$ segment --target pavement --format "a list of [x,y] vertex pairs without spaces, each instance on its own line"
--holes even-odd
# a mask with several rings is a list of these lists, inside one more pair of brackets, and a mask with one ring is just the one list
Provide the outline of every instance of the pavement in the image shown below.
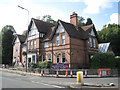
[[[118,80],[118,78],[113,78],[109,77],[105,78],[97,78],[99,77],[94,75],[88,76],[89,78],[84,78],[84,82],[88,84],[86,85],[81,85],[77,83],[76,82],[76,75],[73,75],[73,78],[68,78],[71,76],[66,77],[65,75],[59,75],[59,78],[53,78],[57,76],[55,75],[45,75],[45,73],[43,77],[38,77],[41,75],[38,73],[32,73],[26,72],[15,70],[8,69],[4,68],[5,69],[1,68],[0,67],[0,71],[9,72],[11,72],[11,74],[13,73],[22,75],[23,76],[28,76],[32,81],[32,83],[34,83],[48,85],[52,88],[53,87],[49,85],[52,85],[56,87],[58,86],[59,88],[59,86],[67,88],[110,88],[109,90],[111,90],[111,88],[114,90],[118,90],[117,89],[120,84]],[[96,87],[95,85],[97,85],[94,83],[99,83],[101,86],[102,84],[105,85],[109,83],[111,82],[115,83],[116,86],[112,87]],[[93,78],[90,78],[91,76]],[[49,78],[50,77],[52,78]]]
[[[27,72],[22,71],[14,69],[15,68],[8,68],[10,69],[4,68],[0,68],[0,70],[5,71],[12,72],[13,73],[17,73],[23,75],[33,75],[40,76],[40,74],[39,73]],[[74,75],[71,77],[69,74],[68,76],[62,75],[58,75],[58,78],[76,78],[78,76]],[[86,75],[88,76],[83,78],[99,78],[99,75]],[[44,77],[56,77],[56,75],[54,74],[43,74]]]

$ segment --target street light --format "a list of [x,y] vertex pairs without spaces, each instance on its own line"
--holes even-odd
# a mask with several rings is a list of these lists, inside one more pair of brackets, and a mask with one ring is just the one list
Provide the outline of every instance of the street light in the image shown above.
[[[28,20],[27,27],[29,24],[29,10],[28,10],[25,8],[18,5],[18,7],[22,9],[27,11],[28,13]],[[28,38],[26,39],[27,41],[26,48],[26,52],[28,55]],[[27,71],[27,65],[28,67],[27,63],[28,65],[27,60],[27,54],[26,57],[26,73]],[[28,29],[27,31],[27,38],[28,36]]]

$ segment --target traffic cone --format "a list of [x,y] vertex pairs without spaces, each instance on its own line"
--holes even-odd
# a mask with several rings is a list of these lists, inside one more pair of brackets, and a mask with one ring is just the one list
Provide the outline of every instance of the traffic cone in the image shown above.
[[73,77],[72,73],[72,69],[70,72],[70,77]]
[[85,70],[85,77],[87,77],[87,70]]
[[100,70],[99,76],[102,77],[102,72]]
[[68,75],[68,73],[66,69],[66,78]]
[[59,77],[58,72],[58,71],[57,69],[56,76],[57,77]]
[[43,78],[43,69],[41,69],[41,75]]

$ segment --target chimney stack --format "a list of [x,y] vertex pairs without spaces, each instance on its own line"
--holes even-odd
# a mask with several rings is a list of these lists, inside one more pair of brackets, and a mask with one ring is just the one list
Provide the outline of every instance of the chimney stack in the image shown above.
[[77,30],[78,28],[78,22],[77,13],[73,12],[72,16],[71,14],[70,17],[70,23],[76,26]]

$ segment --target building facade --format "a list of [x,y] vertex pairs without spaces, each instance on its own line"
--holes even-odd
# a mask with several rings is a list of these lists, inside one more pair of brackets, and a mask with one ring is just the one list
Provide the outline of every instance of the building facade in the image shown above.
[[74,11],[73,13],[70,17],[70,23],[65,22],[60,20],[58,20],[56,25],[32,18],[29,26],[27,38],[27,41],[26,41],[28,49],[27,57],[28,63],[31,62],[38,63],[36,62],[43,61],[50,61],[53,63],[68,63],[70,66],[70,68],[80,68],[89,67],[90,57],[98,52],[98,42],[97,33],[94,24],[88,25],[89,26],[78,27],[77,15]]

